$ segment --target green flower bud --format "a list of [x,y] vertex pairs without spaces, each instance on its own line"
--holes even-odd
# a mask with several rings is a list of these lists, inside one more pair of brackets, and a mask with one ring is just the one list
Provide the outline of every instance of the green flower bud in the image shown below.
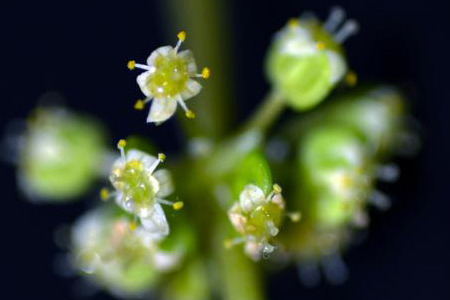
[[302,18],[298,20],[290,20],[286,26],[277,34],[268,53],[267,62],[267,75],[275,90],[285,96],[288,105],[297,110],[307,110],[321,102],[335,85],[342,79],[347,70],[347,65],[341,45],[343,41],[358,30],[358,24],[352,20],[347,20],[340,29],[336,30],[344,17],[343,10],[337,9],[332,11],[328,20],[322,25],[318,20]]
[[309,201],[313,204],[308,207],[310,217],[316,227],[321,229],[342,227],[357,221],[359,216],[364,213],[365,201],[372,186],[373,179],[371,175],[373,170],[371,161],[364,144],[355,133],[345,127],[333,126],[328,126],[313,130],[306,136],[302,143],[299,159],[301,176],[305,181],[304,189],[309,195]]
[[105,151],[104,138],[105,133],[99,124],[90,118],[72,113],[62,108],[37,108],[29,120],[27,129],[23,136],[23,143],[20,148],[19,167],[19,178],[22,189],[33,198],[44,201],[65,201],[84,193],[96,177],[100,175]]
[[400,93],[394,88],[387,86],[380,86],[366,90],[358,91],[342,96],[336,100],[336,103],[331,105],[327,111],[327,117],[330,121],[348,125],[360,133],[370,149],[378,154],[385,154],[396,145],[398,145],[398,136],[404,125],[404,102]]

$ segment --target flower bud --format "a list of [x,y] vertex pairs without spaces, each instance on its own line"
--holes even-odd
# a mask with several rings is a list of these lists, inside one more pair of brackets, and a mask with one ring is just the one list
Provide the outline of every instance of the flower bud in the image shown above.
[[[358,24],[352,20],[348,20],[340,29],[336,29],[341,23],[343,16],[336,19],[336,14],[333,10],[328,21],[322,24],[317,20],[302,18],[298,20],[291,20],[281,31],[277,33],[268,53],[266,69],[268,77],[274,88],[285,97],[288,105],[297,110],[307,110],[321,102],[335,85],[341,80],[347,71],[347,65],[341,45],[346,38],[357,31]],[[330,25],[330,19],[335,20]]]

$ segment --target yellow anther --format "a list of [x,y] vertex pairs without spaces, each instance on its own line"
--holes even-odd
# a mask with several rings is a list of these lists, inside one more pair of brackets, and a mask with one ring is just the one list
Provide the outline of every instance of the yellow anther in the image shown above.
[[294,28],[298,26],[299,24],[299,20],[296,18],[292,18],[288,20],[288,26],[292,28]]
[[289,213],[288,216],[292,222],[298,222],[301,218],[301,213],[299,212],[292,212],[294,213]]
[[184,31],[180,31],[177,36],[180,41],[183,42],[185,41],[186,37],[186,32]]
[[223,241],[223,244],[226,249],[231,249],[233,246],[233,241],[231,239],[227,239]]
[[322,42],[318,42],[317,45],[318,50],[324,50],[326,47],[324,43]]
[[129,226],[130,226],[130,230],[133,231],[135,231],[137,229],[137,225],[136,222],[132,221],[134,222],[131,222]]
[[106,188],[102,188],[100,192],[100,194],[101,200],[105,201],[108,200],[109,196],[109,190]]
[[130,70],[133,70],[135,67],[136,62],[133,60],[129,60],[131,61],[128,61],[127,65]]
[[137,100],[135,104],[134,103],[134,108],[137,110],[142,110],[144,108],[144,104],[143,100]]
[[177,201],[179,202],[175,202],[173,205],[173,207],[175,210],[179,210],[183,208],[184,204],[182,201]]
[[166,155],[162,153],[159,153],[158,155],[158,159],[162,162],[164,162],[166,158]]
[[120,139],[117,145],[118,148],[124,148],[126,145],[126,140],[124,139]]
[[282,192],[282,188],[277,184],[274,184],[273,186],[273,190],[276,194],[280,194]]
[[204,67],[202,70],[201,74],[202,78],[207,79],[210,77],[210,69],[208,67]]
[[345,77],[345,83],[349,86],[355,86],[357,83],[357,74],[354,72],[348,72]]
[[188,109],[185,113],[186,117],[190,119],[194,119],[196,115],[195,114],[193,111],[189,110]]

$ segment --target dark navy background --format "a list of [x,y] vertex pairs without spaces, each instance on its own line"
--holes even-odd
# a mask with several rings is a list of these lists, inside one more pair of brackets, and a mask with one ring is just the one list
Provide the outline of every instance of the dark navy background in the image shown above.
[[[235,60],[232,66],[237,87],[237,100],[240,106],[239,116],[244,117],[251,111],[268,87],[262,72],[262,63],[271,35],[285,23],[286,19],[306,10],[312,10],[325,19],[330,6],[339,4],[345,7],[349,15],[361,23],[361,32],[346,43],[350,65],[357,71],[360,81],[384,81],[401,86],[410,98],[413,114],[422,126],[423,147],[417,158],[398,160],[402,174],[399,182],[383,189],[396,200],[393,208],[385,213],[375,213],[365,242],[349,251],[345,256],[350,270],[350,280],[339,288],[323,284],[315,289],[306,289],[299,284],[294,267],[273,276],[267,289],[270,299],[450,299],[449,192],[449,86],[450,54],[448,10],[438,1],[278,1],[225,1],[230,7]],[[145,58],[151,50],[172,40],[162,34],[166,32],[159,1],[55,1],[18,1],[0,5],[0,92],[1,102],[0,130],[3,135],[6,122],[26,116],[43,93],[49,90],[60,91],[70,107],[96,115],[110,127],[113,141],[132,132],[149,136],[165,151],[174,151],[183,142],[176,121],[168,122],[163,130],[144,125],[144,116],[133,111],[132,102],[140,95],[135,82],[135,74],[131,75],[125,66],[130,57]],[[73,292],[75,280],[59,277],[52,269],[54,257],[59,251],[53,241],[53,232],[58,225],[71,222],[90,205],[86,201],[60,206],[29,204],[18,194],[13,166],[2,165],[0,195],[2,203],[0,241],[1,248],[0,273],[2,278],[1,299],[78,299]],[[106,293],[99,293],[92,299],[110,299]]]

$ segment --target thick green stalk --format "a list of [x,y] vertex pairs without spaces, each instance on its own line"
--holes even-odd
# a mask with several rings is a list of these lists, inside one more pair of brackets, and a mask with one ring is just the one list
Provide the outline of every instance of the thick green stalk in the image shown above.
[[169,23],[170,35],[174,36],[179,29],[187,31],[186,48],[193,50],[197,65],[200,69],[207,65],[211,71],[211,77],[206,80],[199,79],[203,86],[201,93],[187,103],[196,114],[196,120],[187,119],[183,116],[181,121],[188,136],[206,136],[214,138],[218,138],[224,134],[234,122],[231,112],[231,103],[230,99],[234,99],[232,92],[231,69],[231,52],[229,31],[228,16],[226,1],[214,0],[187,0],[183,1],[173,0],[160,1],[167,11],[165,20]]

